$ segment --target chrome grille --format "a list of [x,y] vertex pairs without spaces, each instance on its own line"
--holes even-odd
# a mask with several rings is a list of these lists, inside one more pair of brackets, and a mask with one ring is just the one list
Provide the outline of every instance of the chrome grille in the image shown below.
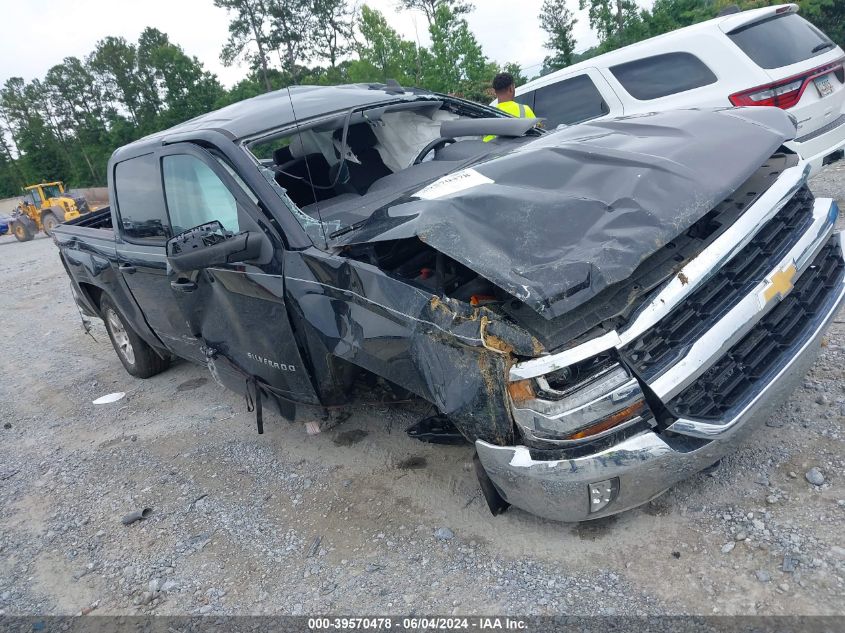
[[683,356],[692,344],[761,281],[794,245],[812,221],[814,197],[805,186],[776,214],[736,256],[680,304],[663,320],[620,350],[624,359],[639,376],[647,381],[657,376]]
[[700,419],[724,419],[730,416],[730,412],[745,403],[750,395],[759,391],[760,382],[764,383],[791,359],[793,350],[804,342],[811,331],[817,327],[813,318],[819,311],[826,308],[833,290],[841,286],[845,266],[836,236],[822,250],[786,298],[773,309],[743,338],[694,383],[669,402],[669,408],[676,416]]

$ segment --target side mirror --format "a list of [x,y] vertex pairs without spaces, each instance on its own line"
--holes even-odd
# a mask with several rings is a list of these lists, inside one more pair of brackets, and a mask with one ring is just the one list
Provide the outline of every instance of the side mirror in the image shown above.
[[241,262],[257,259],[261,256],[263,243],[267,238],[259,232],[246,232],[234,234],[226,230],[219,221],[213,221],[186,231],[168,240],[166,246],[166,251],[168,263],[174,271],[182,273],[225,264]]

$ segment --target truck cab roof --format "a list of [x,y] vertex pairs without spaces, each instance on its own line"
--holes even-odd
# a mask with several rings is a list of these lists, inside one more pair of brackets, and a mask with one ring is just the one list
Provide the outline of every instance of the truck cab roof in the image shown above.
[[413,100],[422,95],[433,96],[430,92],[417,89],[404,89],[397,85],[375,84],[349,84],[334,86],[294,86],[270,92],[232,104],[189,120],[170,128],[144,137],[117,150],[112,158],[139,153],[146,146],[158,146],[169,137],[187,133],[211,130],[222,132],[234,141],[250,137],[300,121],[353,108],[400,100]]

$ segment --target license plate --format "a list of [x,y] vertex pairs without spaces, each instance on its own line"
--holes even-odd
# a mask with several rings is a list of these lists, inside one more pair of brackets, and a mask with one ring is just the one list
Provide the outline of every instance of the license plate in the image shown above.
[[823,98],[833,94],[834,90],[833,85],[830,80],[830,74],[813,79],[820,96]]

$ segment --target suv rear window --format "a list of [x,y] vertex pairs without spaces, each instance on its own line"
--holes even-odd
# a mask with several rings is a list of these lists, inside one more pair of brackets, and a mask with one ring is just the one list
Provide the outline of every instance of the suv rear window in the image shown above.
[[741,27],[729,33],[728,37],[749,57],[758,65],[765,69],[774,69],[800,62],[830,51],[833,47],[831,40],[815,27],[796,14],[787,14],[773,17]]
[[544,118],[546,129],[552,129],[561,124],[570,125],[605,115],[610,111],[601,94],[589,76],[581,75],[539,88],[533,94],[533,103],[531,100],[532,92],[516,98],[518,102],[531,105],[537,117]]
[[694,55],[684,52],[676,52],[649,57],[611,67],[610,71],[631,96],[639,100],[651,100],[705,86],[716,82],[717,78],[707,65]]

